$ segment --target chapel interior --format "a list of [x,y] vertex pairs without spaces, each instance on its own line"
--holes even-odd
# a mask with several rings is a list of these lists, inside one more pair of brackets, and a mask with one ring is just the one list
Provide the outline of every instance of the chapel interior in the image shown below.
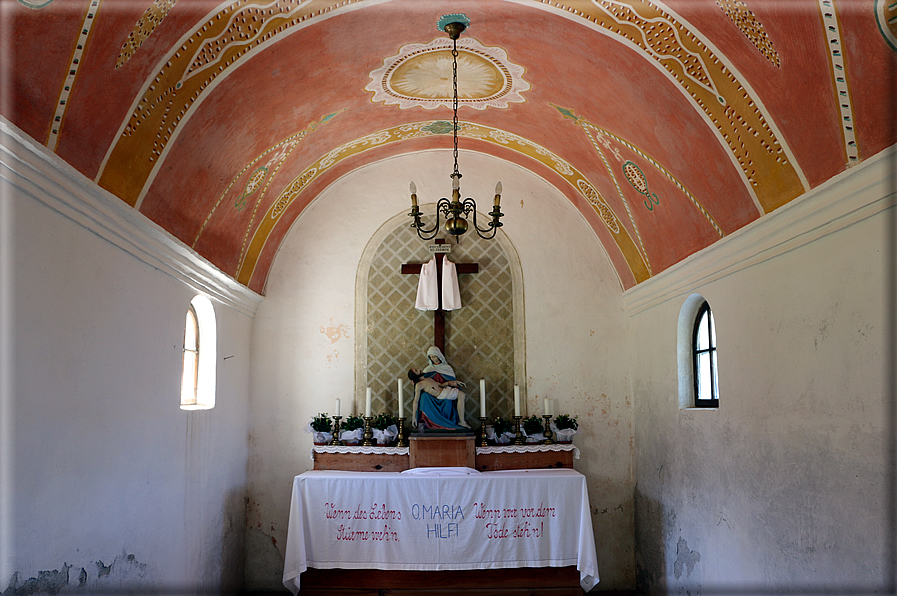
[[[113,593],[282,593],[292,478],[314,468],[309,422],[340,400],[345,416],[363,411],[369,386],[374,412],[396,413],[396,379],[426,362],[435,316],[414,308],[418,275],[402,275],[402,265],[430,260],[430,244],[410,225],[413,191],[426,227],[435,224],[437,200],[451,196],[453,166],[460,170],[460,196],[475,199],[478,226],[487,229],[499,181],[501,226],[490,240],[470,230],[456,237],[436,228],[457,263],[478,263],[478,273],[458,275],[462,307],[445,315],[445,355],[467,385],[466,419],[511,417],[516,384],[524,415],[569,414],[578,420],[573,468],[585,476],[600,579],[594,591],[654,594],[896,593],[897,562],[895,405],[897,164],[897,3],[880,0],[0,0],[0,590],[5,595]],[[194,406],[182,404],[186,316],[196,296],[208,298],[213,312],[212,387]],[[706,301],[715,320],[717,406],[696,408],[692,366],[695,311]],[[452,72],[451,40],[435,24],[448,13],[469,18]],[[458,89],[457,125],[453,121],[453,75]],[[480,408],[479,379],[487,385],[485,413]]]

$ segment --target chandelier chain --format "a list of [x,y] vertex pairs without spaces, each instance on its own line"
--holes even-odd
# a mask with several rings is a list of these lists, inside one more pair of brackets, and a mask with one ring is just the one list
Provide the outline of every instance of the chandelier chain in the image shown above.
[[453,61],[453,137],[454,147],[453,151],[454,163],[454,170],[453,175],[460,175],[458,168],[458,97],[457,74],[457,59],[458,55],[457,46],[457,39],[453,39],[453,47],[452,51]]

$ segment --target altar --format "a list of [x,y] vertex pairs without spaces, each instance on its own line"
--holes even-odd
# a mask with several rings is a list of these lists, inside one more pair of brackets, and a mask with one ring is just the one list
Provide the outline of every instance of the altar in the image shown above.
[[588,591],[598,583],[597,561],[585,477],[571,469],[512,470],[481,473],[471,468],[417,468],[399,472],[312,471],[294,477],[282,583],[295,594],[299,591],[301,574],[310,569],[433,571],[483,570],[554,567],[576,567],[582,589]]

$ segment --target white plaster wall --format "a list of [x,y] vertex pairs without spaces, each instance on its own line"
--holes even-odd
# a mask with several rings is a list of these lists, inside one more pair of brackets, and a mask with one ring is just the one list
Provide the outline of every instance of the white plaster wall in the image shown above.
[[[886,180],[880,162],[867,171],[857,170],[767,217],[672,272],[631,293],[639,303],[630,320],[637,453],[636,534],[640,587],[653,593],[704,593],[732,589],[768,594],[823,589],[827,592],[883,589],[891,564],[886,557],[893,546],[892,477],[886,470],[894,433],[888,422],[887,376],[893,374],[893,362],[886,362],[890,305],[885,303],[887,279],[893,281],[894,255],[886,256],[895,213],[881,198],[889,191],[877,182]],[[677,397],[676,332],[679,309],[692,291],[705,296],[715,314],[718,340],[720,406],[718,411],[679,410]],[[659,297],[654,301],[642,300],[642,291]],[[829,211],[828,219],[802,223]]]
[[[268,279],[265,302],[258,309],[253,330],[252,407],[247,554],[247,589],[274,589],[280,586],[292,477],[311,468],[311,437],[303,430],[313,414],[333,411],[334,398],[341,397],[344,412],[354,393],[355,283],[358,262],[365,246],[380,224],[409,209],[408,181],[415,179],[421,203],[431,203],[451,190],[446,168],[452,154],[438,151],[397,157],[363,168],[334,183],[297,219],[280,249]],[[575,442],[583,452],[575,467],[587,475],[598,550],[601,588],[631,588],[634,584],[632,428],[627,341],[619,282],[597,238],[570,203],[542,179],[518,167],[485,155],[461,154],[464,196],[491,198],[495,181],[503,181],[504,230],[519,253],[525,286],[527,379],[521,379],[531,413],[541,413],[542,397],[553,399],[555,412],[578,414],[582,429]],[[344,332],[334,342],[332,329]]]
[[[3,279],[11,284],[3,292],[4,328],[3,440],[2,586],[21,594],[83,588],[89,591],[235,589],[241,587],[246,488],[250,317],[215,301],[218,330],[217,406],[211,411],[184,412],[178,408],[185,313],[195,290],[141,261],[5,181],[0,183],[3,221]],[[64,192],[42,180],[54,192]]]

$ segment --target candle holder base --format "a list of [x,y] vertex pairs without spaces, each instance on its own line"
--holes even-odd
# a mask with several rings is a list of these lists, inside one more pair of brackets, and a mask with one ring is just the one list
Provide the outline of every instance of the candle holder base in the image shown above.
[[334,421],[332,435],[332,439],[328,445],[335,446],[341,446],[342,444],[339,438],[340,426],[340,422],[341,416],[333,416]]
[[525,440],[523,436],[521,421],[523,416],[514,416],[515,424],[515,432],[516,436],[512,443],[512,444],[517,445],[521,445],[525,444]]
[[398,447],[408,447],[409,445],[405,437],[404,425],[406,418],[404,417],[398,417],[398,435],[396,445]]
[[483,447],[489,446],[488,445],[486,434],[486,427],[487,417],[480,417],[479,419],[481,423],[480,432],[480,438],[478,446]]
[[374,417],[366,416],[364,418],[364,429],[362,445],[365,446],[373,446],[373,434],[371,424]]
[[547,414],[542,416],[544,420],[545,418],[543,434],[545,438],[540,442],[543,444],[554,444],[555,442],[553,439],[553,432],[550,427],[550,421],[552,416]]

